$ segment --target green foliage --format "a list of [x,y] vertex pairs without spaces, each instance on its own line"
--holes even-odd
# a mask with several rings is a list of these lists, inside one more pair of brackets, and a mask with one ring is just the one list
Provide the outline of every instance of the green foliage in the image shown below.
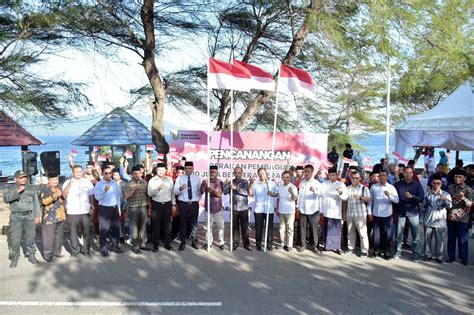
[[32,69],[43,61],[41,57],[59,44],[60,37],[56,32],[56,17],[53,13],[42,8],[32,7],[16,1],[3,1],[0,6],[0,109],[19,119],[29,118],[34,121],[48,121],[50,126],[54,125],[53,120],[59,118],[67,118],[73,109],[80,107],[85,108],[90,106],[89,100],[82,92],[83,85],[71,83],[60,79],[51,79],[35,73]]

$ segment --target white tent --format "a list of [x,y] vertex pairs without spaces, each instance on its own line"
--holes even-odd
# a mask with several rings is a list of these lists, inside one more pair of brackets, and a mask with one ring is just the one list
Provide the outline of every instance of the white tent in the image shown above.
[[407,148],[411,146],[428,146],[444,148],[459,151],[474,151],[474,95],[469,81],[467,81],[441,102],[430,110],[416,115],[411,116],[397,127],[395,131],[395,149],[401,156],[405,156]]

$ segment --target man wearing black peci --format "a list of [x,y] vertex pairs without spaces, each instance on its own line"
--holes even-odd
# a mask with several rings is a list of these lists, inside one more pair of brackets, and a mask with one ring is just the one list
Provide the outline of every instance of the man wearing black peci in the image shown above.
[[181,243],[179,249],[181,251],[185,250],[187,235],[187,227],[189,221],[191,225],[191,233],[190,237],[192,242],[192,247],[198,250],[197,227],[197,220],[199,212],[199,201],[201,197],[200,189],[201,187],[201,181],[199,177],[193,174],[193,162],[186,161],[184,167],[184,174],[179,176],[176,180],[174,187],[174,192],[178,197],[178,202],[180,214],[180,235]]

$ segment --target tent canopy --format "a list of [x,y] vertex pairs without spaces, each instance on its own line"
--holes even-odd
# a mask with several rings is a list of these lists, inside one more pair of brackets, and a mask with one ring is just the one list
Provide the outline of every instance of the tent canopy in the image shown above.
[[467,81],[440,103],[428,111],[408,117],[406,121],[400,124],[395,131],[395,150],[404,156],[408,146],[428,146],[437,147],[460,151],[474,151],[474,96],[471,84]]

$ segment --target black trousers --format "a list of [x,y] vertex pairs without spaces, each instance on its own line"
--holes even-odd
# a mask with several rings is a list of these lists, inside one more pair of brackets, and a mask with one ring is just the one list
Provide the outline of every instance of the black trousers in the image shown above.
[[188,222],[190,223],[191,227],[191,232],[190,237],[192,242],[197,242],[197,222],[199,211],[199,206],[198,202],[187,202],[179,201],[180,221],[180,236],[181,242],[186,242],[187,238]]
[[43,251],[43,257],[46,259],[50,259],[54,256],[60,256],[62,247],[64,235],[64,221],[59,223],[51,224],[47,224],[43,223],[41,226],[42,233]]
[[101,250],[108,247],[107,237],[110,237],[113,246],[118,246],[118,244],[120,233],[120,219],[118,210],[117,206],[111,207],[104,206],[100,205],[99,208],[99,233],[100,231],[99,239],[99,243]]
[[90,225],[91,221],[90,216],[87,212],[87,214],[67,215],[67,221],[69,225],[70,233],[70,239],[71,255],[77,255],[80,251],[80,246],[78,238],[79,232],[79,228],[81,229],[83,238],[83,242],[82,253],[90,253]]
[[240,235],[242,235],[242,242],[244,246],[246,246],[250,245],[250,242],[248,234],[248,227],[249,221],[248,214],[248,210],[240,211],[238,211],[234,210],[232,219],[233,221],[233,241],[234,245],[239,245],[240,241]]
[[299,224],[303,227],[300,231],[300,238],[302,241],[301,246],[306,249],[307,231],[306,227],[308,224],[310,228],[310,232],[309,243],[312,245],[317,245],[319,240],[319,226],[320,212],[318,211],[310,215],[301,214]]
[[169,245],[171,241],[171,223],[172,205],[171,201],[164,203],[157,202],[152,200],[151,224],[152,236],[152,241],[155,248],[159,246],[160,239],[165,245]]
[[[255,219],[255,231],[256,245],[257,247],[261,247],[262,242],[262,238],[264,237],[266,221],[266,218],[267,214],[265,213],[254,213]],[[271,246],[272,245],[273,235],[273,213],[269,214],[268,231],[267,242],[267,246]]]

